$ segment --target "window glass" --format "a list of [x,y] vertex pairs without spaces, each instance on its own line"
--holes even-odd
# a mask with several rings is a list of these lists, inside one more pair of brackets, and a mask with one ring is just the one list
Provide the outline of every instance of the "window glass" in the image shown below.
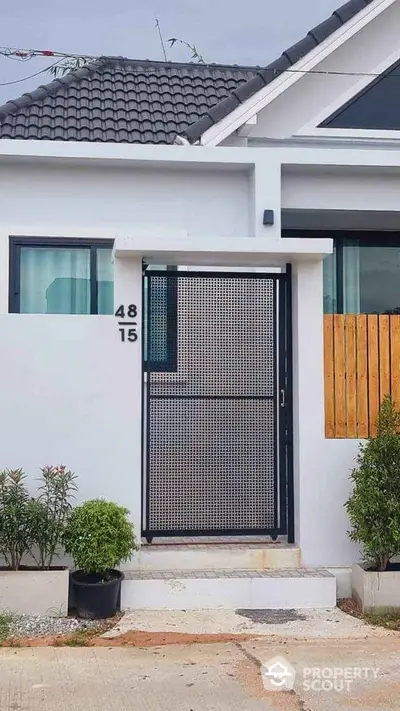
[[400,236],[383,234],[374,236],[358,237],[338,236],[335,240],[334,254],[326,258],[323,265],[324,281],[324,313],[341,312],[351,314],[381,314],[400,313]]
[[[44,243],[32,243],[29,238],[10,238],[10,312],[29,314],[95,314],[112,315],[114,311],[114,267],[111,247],[85,241],[83,246],[76,242],[59,244],[45,239]],[[160,372],[176,369],[176,352],[177,320],[176,316],[177,290],[172,280],[161,275],[153,278],[150,292],[148,279],[144,279],[143,332],[145,359],[150,361],[149,367]],[[153,266],[149,269],[166,272],[167,266]]]
[[98,314],[114,314],[114,266],[112,262],[112,249],[97,248],[96,253],[97,279],[98,292],[97,301],[97,310]]
[[330,314],[331,313],[335,313],[337,309],[337,289],[336,266],[336,251],[334,246],[334,252],[323,260],[323,274],[324,288],[323,292],[324,306],[324,313]]
[[350,254],[348,261],[351,267],[345,273],[345,282],[351,294],[351,298],[344,301],[344,307],[345,313],[375,313],[379,314],[392,313],[400,313],[400,246],[370,245],[362,243],[357,246],[344,244],[344,255]]
[[69,314],[90,314],[90,250],[75,248],[71,249],[58,247],[21,247],[20,268],[20,313]]

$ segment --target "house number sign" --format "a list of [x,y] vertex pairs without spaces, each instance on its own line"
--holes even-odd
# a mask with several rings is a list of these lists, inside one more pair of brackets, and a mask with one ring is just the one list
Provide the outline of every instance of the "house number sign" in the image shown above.
[[119,318],[118,323],[121,342],[136,342],[138,337],[137,332],[137,320],[138,312],[136,304],[131,304],[127,306],[123,305],[119,306],[115,313],[115,317]]

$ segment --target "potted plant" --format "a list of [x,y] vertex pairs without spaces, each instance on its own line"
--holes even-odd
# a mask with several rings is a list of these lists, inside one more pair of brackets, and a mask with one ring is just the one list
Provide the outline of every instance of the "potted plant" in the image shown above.
[[134,527],[128,518],[129,510],[117,504],[101,499],[94,499],[86,502],[74,509],[64,532],[63,541],[66,553],[72,555],[76,569],[71,575],[75,605],[78,616],[87,619],[101,619],[111,617],[116,613],[123,573],[115,568],[122,562],[128,560],[137,548]]
[[382,611],[400,607],[400,564],[391,561],[400,551],[400,413],[389,396],[383,400],[377,420],[377,434],[361,444],[356,466],[351,475],[354,486],[352,493],[345,505],[352,528],[349,534],[351,540],[361,544],[363,552],[363,563],[352,567],[352,587],[354,595],[362,605],[363,611],[374,610]]
[[5,563],[0,574],[0,597],[2,608],[12,612],[30,614],[66,614],[68,605],[68,592],[69,572],[66,566],[54,565],[54,559],[58,554],[63,530],[71,509],[71,499],[76,489],[76,476],[64,466],[45,466],[41,470],[39,493],[36,498],[30,496],[26,484],[26,477],[22,469],[12,470],[3,470],[0,474],[0,553]]

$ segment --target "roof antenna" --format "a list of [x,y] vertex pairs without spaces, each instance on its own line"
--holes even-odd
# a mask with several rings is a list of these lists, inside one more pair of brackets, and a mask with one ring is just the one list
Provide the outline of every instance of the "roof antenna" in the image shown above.
[[157,17],[155,17],[155,26],[158,32],[159,37],[164,57],[164,61],[167,62],[168,60],[164,41],[159,21]]

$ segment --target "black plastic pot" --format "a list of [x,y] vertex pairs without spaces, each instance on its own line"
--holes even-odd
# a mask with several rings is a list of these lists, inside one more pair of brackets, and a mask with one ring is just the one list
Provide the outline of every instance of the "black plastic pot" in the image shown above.
[[73,589],[73,596],[75,608],[78,616],[84,619],[103,619],[111,617],[115,615],[120,594],[121,583],[125,576],[121,571],[113,570],[108,571],[109,579],[104,580],[102,576],[98,574],[86,574],[79,569],[71,574],[71,582]]

